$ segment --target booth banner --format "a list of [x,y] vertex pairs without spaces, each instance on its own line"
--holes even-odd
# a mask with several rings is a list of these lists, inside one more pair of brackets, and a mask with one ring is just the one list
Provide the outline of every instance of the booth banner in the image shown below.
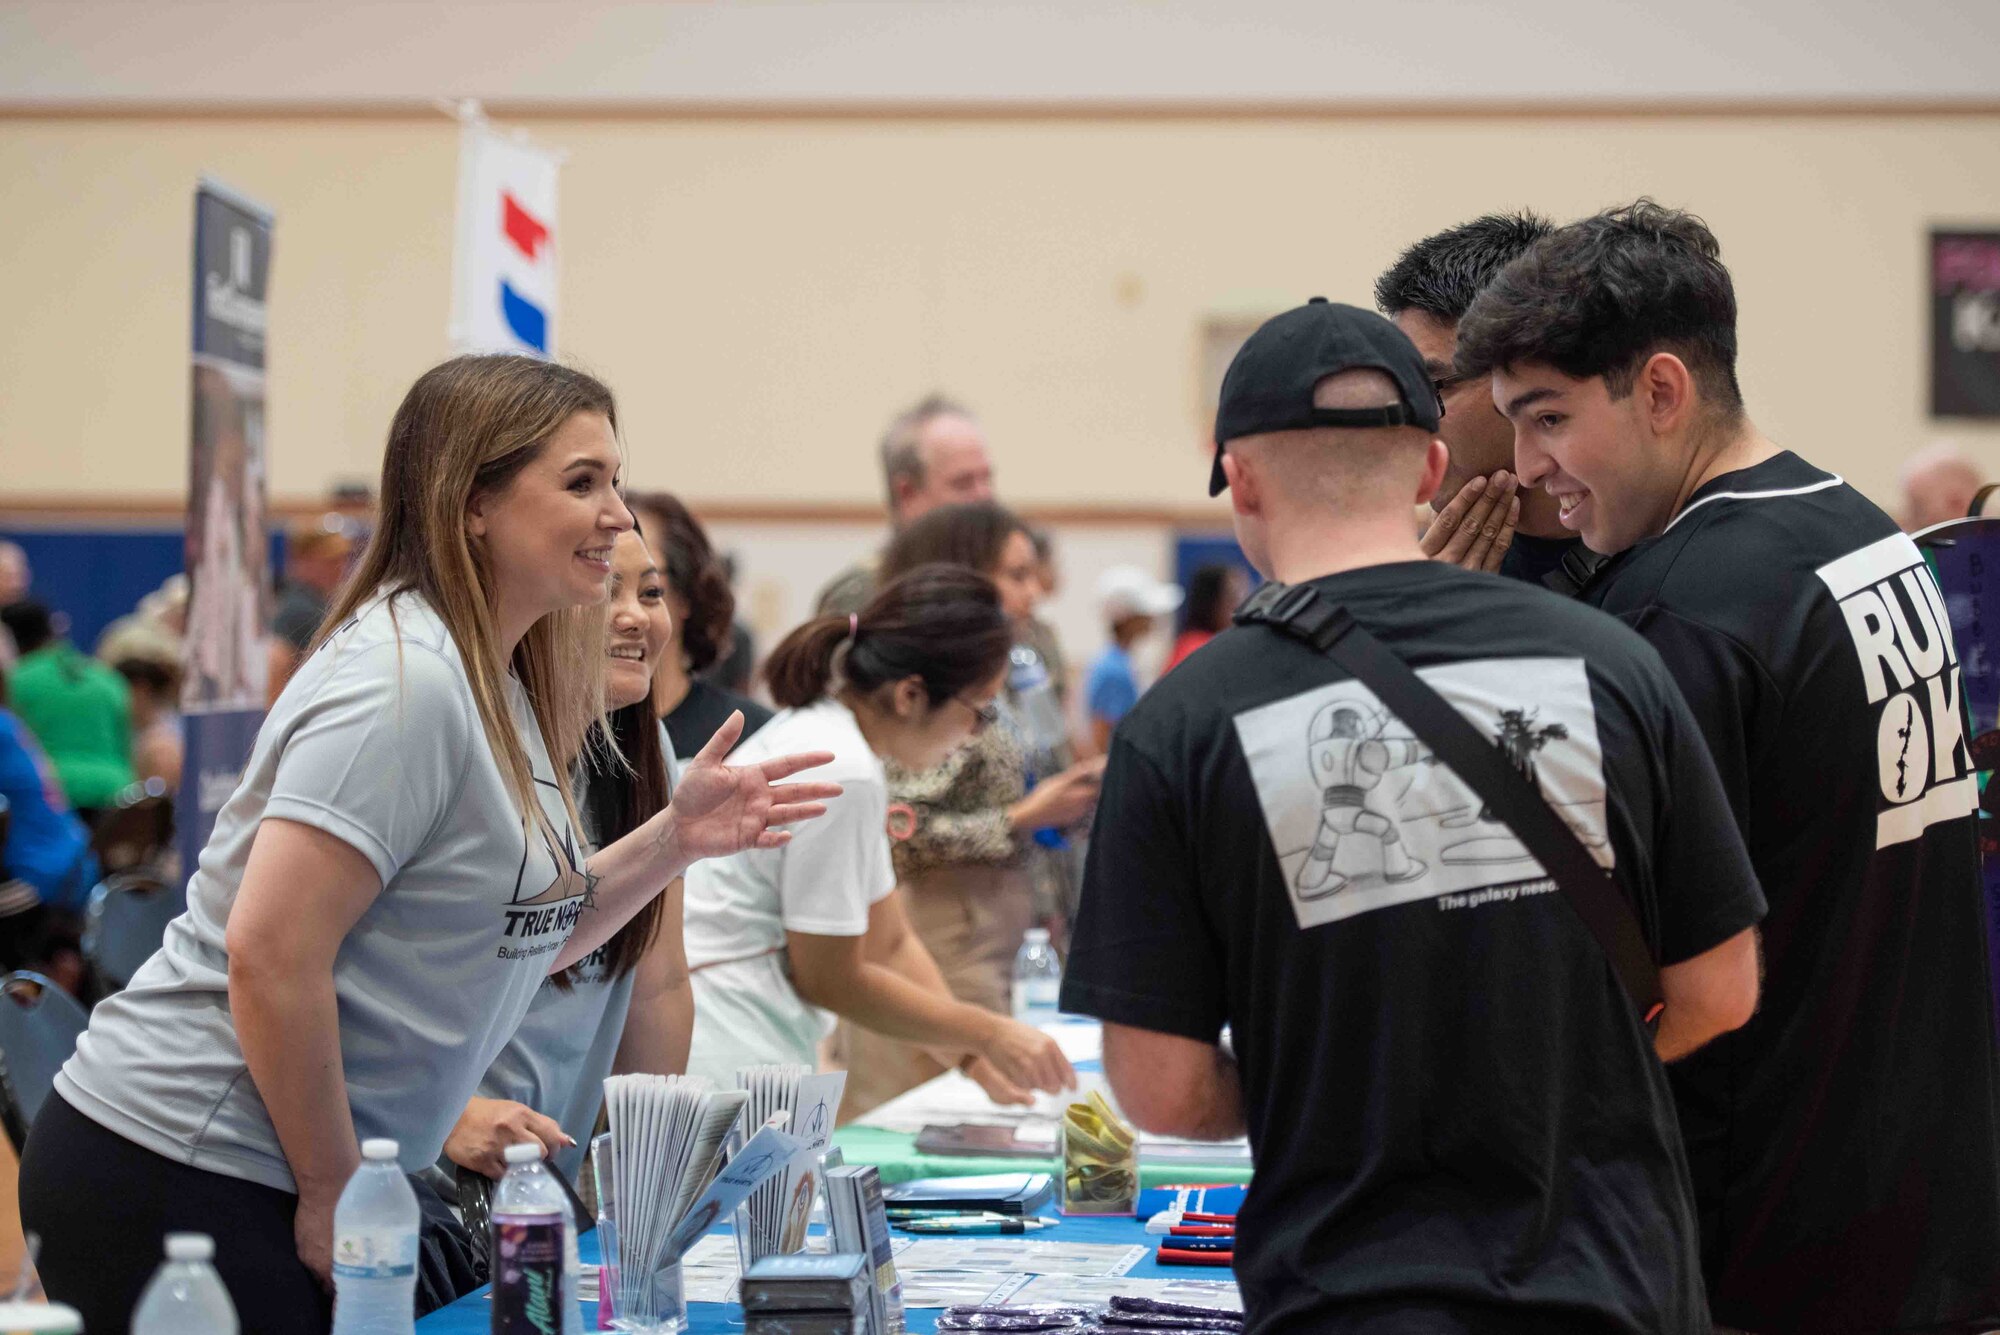
[[562,155],[502,134],[477,114],[467,114],[462,121],[450,342],[457,353],[511,352],[554,357],[557,284],[556,232],[557,175]]
[[265,383],[266,298],[272,239],[272,214],[222,187],[205,180],[196,191],[190,465],[185,560],[191,589],[185,633],[185,758],[176,818],[184,871],[190,873],[220,810],[239,782],[264,712],[268,673],[265,637],[270,571],[266,512]]
[[2000,418],[2000,231],[1933,231],[1931,261],[1932,343],[1932,415]]

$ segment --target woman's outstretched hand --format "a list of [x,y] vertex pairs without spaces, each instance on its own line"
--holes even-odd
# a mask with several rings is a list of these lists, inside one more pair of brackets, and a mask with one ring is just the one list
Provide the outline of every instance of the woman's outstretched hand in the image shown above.
[[794,774],[830,763],[835,757],[826,751],[798,753],[743,766],[725,765],[724,759],[740,738],[745,723],[741,711],[735,711],[686,767],[673,793],[668,811],[675,850],[686,860],[727,856],[751,848],[771,849],[783,846],[792,836],[784,827],[825,815],[827,802],[843,792],[837,783],[781,783]]

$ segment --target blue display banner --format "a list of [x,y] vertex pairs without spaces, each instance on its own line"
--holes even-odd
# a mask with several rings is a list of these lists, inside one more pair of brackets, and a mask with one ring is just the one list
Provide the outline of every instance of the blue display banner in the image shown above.
[[186,534],[186,564],[190,585],[183,706],[186,749],[176,822],[184,872],[191,875],[220,810],[237,786],[263,718],[269,667],[264,641],[270,582],[266,516],[265,367],[268,285],[273,222],[270,212],[211,182],[203,181],[195,196],[190,479]]

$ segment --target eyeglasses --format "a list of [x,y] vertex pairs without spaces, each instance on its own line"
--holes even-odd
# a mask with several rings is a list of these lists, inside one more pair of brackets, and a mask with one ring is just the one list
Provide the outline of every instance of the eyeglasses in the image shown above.
[[1444,376],[1431,378],[1431,383],[1439,404],[1440,416],[1444,415],[1448,410],[1445,404],[1446,393],[1472,378],[1462,374],[1453,374]]
[[975,720],[973,731],[975,735],[996,724],[1001,716],[999,708],[991,703],[981,705],[954,695],[953,700],[971,712]]

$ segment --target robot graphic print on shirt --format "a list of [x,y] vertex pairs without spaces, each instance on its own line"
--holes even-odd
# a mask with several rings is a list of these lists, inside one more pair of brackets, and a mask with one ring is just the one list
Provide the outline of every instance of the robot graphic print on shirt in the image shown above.
[[1319,899],[1349,886],[1350,878],[1333,867],[1343,836],[1359,835],[1380,845],[1384,880],[1395,882],[1412,880],[1424,873],[1427,864],[1408,855],[1396,819],[1369,805],[1368,797],[1390,771],[1420,764],[1432,758],[1413,737],[1384,735],[1387,712],[1372,717],[1354,704],[1338,700],[1318,710],[1310,729],[1309,757],[1314,778],[1322,787],[1322,815],[1310,856],[1293,879],[1301,899]]
[[[1241,712],[1234,725],[1297,922],[1306,929],[1398,905],[1435,900],[1442,911],[1521,903],[1555,888],[1536,859],[1470,788],[1366,687],[1347,678]],[[1588,672],[1578,658],[1476,659],[1418,669],[1419,675],[1450,702],[1534,784],[1602,865],[1612,865],[1601,752]],[[1505,894],[1473,895],[1468,892],[1514,886]]]

